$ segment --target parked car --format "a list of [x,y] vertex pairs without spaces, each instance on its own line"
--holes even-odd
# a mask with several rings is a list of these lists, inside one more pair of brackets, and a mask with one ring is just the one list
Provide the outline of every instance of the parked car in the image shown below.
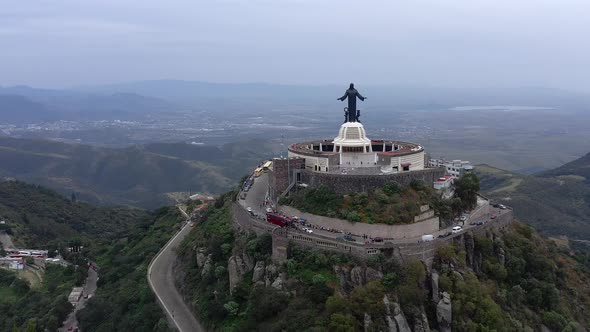
[[494,214],[489,218],[491,219],[495,219],[498,217],[496,216],[498,215]]
[[508,208],[504,205],[503,204],[499,204],[499,206],[498,207],[503,210],[507,209]]
[[352,242],[356,242],[356,241],[353,237],[349,235],[345,235],[343,238],[344,240]]
[[464,222],[465,221],[468,219],[467,216],[463,215],[459,218],[459,220]]
[[382,242],[385,240],[381,237],[376,237],[372,239],[374,240],[372,241],[377,242]]
[[460,226],[454,226],[452,229],[452,234],[459,233],[461,230],[462,232],[462,227]]
[[473,226],[478,224],[477,223],[476,221],[475,221],[473,221],[468,224]]
[[480,225],[484,225],[485,223],[485,221],[479,221],[475,224],[479,226]]
[[421,241],[425,242],[429,241],[433,241],[434,240],[434,236],[432,235],[422,235]]
[[272,213],[273,212],[272,208],[268,207],[266,209],[267,214],[268,213]]

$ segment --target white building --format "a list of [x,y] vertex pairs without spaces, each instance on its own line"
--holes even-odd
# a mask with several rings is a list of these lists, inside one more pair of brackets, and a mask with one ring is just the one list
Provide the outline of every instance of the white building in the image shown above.
[[433,185],[434,189],[440,192],[442,197],[446,199],[452,198],[454,194],[453,186],[454,178],[452,175],[446,175],[434,181]]
[[469,161],[456,160],[448,161],[444,159],[431,159],[427,162],[429,167],[439,167],[444,166],[447,174],[452,176],[454,178],[460,178],[465,174],[471,172],[473,168]]
[[353,172],[357,174],[380,174],[423,170],[425,166],[424,148],[420,145],[414,143],[388,140],[372,140],[367,137],[364,127],[360,122],[347,122],[341,125],[338,136],[331,140],[319,140],[293,144],[289,148],[289,158],[297,157],[305,159],[305,169],[317,172],[331,172],[344,174]]

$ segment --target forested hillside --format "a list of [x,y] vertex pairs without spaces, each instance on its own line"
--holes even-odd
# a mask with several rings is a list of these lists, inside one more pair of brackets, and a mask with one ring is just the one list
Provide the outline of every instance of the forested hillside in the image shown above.
[[[117,149],[95,147],[84,145],[68,144],[45,140],[0,138],[0,177],[11,177],[49,187],[66,195],[75,193],[78,199],[96,204],[115,205],[131,205],[149,209],[174,203],[167,193],[183,191],[220,193],[235,185],[241,176],[263,160],[264,154],[256,153],[248,154],[248,149],[237,148],[232,144],[221,147],[193,145],[181,143],[175,144],[156,144]],[[244,142],[244,147],[250,143]]]
[[[98,207],[76,201],[45,188],[20,182],[10,181],[0,183],[0,218],[7,222],[5,227],[11,235],[15,245],[39,249],[58,250],[69,261],[78,264],[79,268],[54,266],[47,267],[39,285],[30,285],[15,276],[14,272],[0,270],[0,331],[8,331],[14,327],[23,331],[30,325],[33,331],[54,331],[71,309],[67,296],[74,285],[80,285],[85,279],[86,261],[94,261],[99,267],[98,291],[79,315],[79,322],[84,331],[169,331],[163,314],[147,284],[146,274],[149,261],[179,227],[182,219],[175,207],[162,208],[153,212],[123,207],[114,208]],[[66,248],[72,245],[83,246],[80,252],[70,253]]]
[[481,189],[487,195],[496,200],[513,207],[516,216],[524,222],[533,226],[540,231],[550,235],[566,235],[575,239],[590,240],[590,154],[556,169],[544,172],[534,176],[525,176],[498,169],[485,165],[477,165],[476,171],[481,180]]
[[233,194],[225,195],[225,204],[219,203],[204,222],[195,227],[179,251],[180,266],[176,274],[180,288],[202,321],[215,331],[430,331],[564,331],[582,331],[590,326],[587,309],[590,305],[590,271],[586,255],[573,256],[537,234],[531,227],[517,223],[507,231],[489,232],[484,236],[474,236],[468,233],[461,239],[439,250],[430,269],[418,260],[399,261],[394,258],[376,256],[367,262],[339,254],[289,248],[289,258],[285,264],[275,264],[270,260],[271,240],[269,235],[258,236],[234,232],[231,226],[231,202]]

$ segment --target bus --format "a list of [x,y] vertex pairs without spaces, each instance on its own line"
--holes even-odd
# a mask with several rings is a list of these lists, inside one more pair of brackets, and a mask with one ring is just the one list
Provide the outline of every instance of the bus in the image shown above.
[[263,164],[262,169],[265,172],[267,172],[270,168],[272,165],[272,161],[268,161]]
[[255,169],[254,174],[255,177],[259,177],[262,173],[262,169],[263,168],[259,167]]
[[283,227],[291,224],[292,222],[293,221],[289,218],[285,216],[275,213],[268,213],[266,214],[267,218],[267,222]]

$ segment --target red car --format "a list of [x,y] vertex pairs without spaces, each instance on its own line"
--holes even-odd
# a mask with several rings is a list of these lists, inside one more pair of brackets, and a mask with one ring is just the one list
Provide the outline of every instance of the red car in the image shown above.
[[495,214],[491,216],[490,219],[496,219],[497,218],[497,214],[496,216]]

